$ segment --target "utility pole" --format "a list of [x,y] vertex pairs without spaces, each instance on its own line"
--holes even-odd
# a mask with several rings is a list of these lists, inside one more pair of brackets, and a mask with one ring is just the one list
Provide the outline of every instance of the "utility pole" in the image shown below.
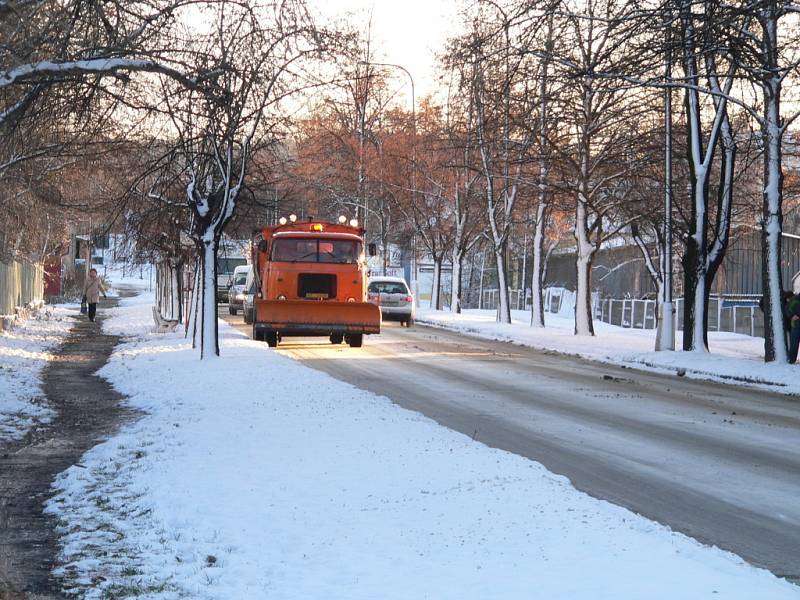
[[656,351],[675,351],[675,315],[673,303],[672,281],[673,277],[672,239],[672,124],[671,89],[669,85],[671,81],[672,58],[671,47],[671,11],[667,10],[664,20],[665,30],[665,52],[664,71],[665,75],[664,102],[664,128],[665,132],[664,155],[665,172],[664,177],[664,216],[663,247],[661,251],[662,299],[656,338]]

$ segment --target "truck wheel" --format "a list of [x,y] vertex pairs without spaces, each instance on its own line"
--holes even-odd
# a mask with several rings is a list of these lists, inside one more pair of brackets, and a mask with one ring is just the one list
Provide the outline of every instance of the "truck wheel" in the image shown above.
[[274,348],[278,346],[278,332],[267,332],[265,335],[266,343],[267,341],[268,346]]
[[330,342],[335,345],[341,344],[344,340],[344,335],[342,334],[335,334],[335,333],[330,335]]
[[363,334],[351,334],[347,337],[347,341],[350,347],[357,348],[362,347],[363,343]]
[[255,324],[253,324],[252,333],[252,339],[256,341],[264,341],[263,337],[260,331],[255,326]]

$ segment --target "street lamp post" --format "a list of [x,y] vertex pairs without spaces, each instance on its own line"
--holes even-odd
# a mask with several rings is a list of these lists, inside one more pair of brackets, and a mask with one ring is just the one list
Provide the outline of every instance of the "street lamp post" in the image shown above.
[[[415,92],[415,86],[413,77],[408,69],[398,64],[367,61],[358,61],[362,64],[396,68],[401,70],[408,76],[411,86],[412,122],[413,139],[412,144],[412,201],[416,206],[417,180],[416,149],[417,141],[416,109]],[[413,245],[414,291],[415,302],[419,307],[418,278],[418,266],[416,242],[416,233]]]

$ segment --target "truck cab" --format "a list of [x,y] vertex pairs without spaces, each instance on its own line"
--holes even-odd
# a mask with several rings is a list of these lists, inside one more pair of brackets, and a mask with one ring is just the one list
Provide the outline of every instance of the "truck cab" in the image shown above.
[[353,224],[343,223],[331,223],[322,221],[286,222],[276,226],[263,228],[255,238],[253,248],[254,273],[257,280],[257,296],[255,300],[252,338],[265,341],[273,348],[285,336],[328,336],[334,345],[345,341],[352,347],[362,346],[364,334],[380,333],[380,309],[367,301],[367,267],[362,229]]

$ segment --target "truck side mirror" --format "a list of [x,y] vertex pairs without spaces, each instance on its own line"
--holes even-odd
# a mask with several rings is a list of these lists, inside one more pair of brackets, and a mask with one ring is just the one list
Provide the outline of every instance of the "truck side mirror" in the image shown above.
[[267,241],[263,239],[258,242],[258,250],[261,252],[266,252],[267,248]]
[[375,243],[369,243],[368,246],[368,255],[371,256],[376,256],[377,254],[377,247]]

